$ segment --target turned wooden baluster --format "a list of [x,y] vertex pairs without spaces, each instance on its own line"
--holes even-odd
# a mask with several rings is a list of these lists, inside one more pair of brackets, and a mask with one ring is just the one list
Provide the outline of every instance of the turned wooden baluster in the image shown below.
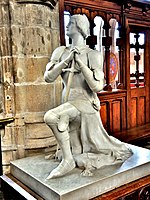
[[111,28],[108,21],[107,23],[105,22],[103,27],[105,31],[105,37],[102,38],[102,45],[105,46],[105,55],[106,71],[106,84],[104,86],[103,90],[107,91],[111,91],[112,89],[111,85],[110,84],[110,47],[112,44],[112,37],[109,37],[109,29]]

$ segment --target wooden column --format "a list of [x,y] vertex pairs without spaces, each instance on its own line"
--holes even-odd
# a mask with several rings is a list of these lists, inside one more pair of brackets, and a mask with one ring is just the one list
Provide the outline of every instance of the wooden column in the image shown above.
[[103,90],[107,91],[111,91],[112,89],[112,88],[110,84],[110,47],[112,43],[112,37],[109,37],[109,32],[110,26],[108,21],[106,22],[104,22],[104,26],[103,27],[105,31],[105,37],[102,38],[102,45],[105,46],[105,55],[106,71],[106,84],[104,86]]
[[65,39],[64,24],[64,0],[60,0],[62,1],[59,1],[59,14],[60,28],[60,37],[61,45],[65,45]]

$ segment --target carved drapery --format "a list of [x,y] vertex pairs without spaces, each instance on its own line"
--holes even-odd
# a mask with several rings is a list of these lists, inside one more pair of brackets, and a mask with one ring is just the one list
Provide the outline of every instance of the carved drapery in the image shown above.
[[48,6],[53,9],[55,7],[58,0],[16,0],[17,3],[22,3],[23,4],[27,3],[36,4],[42,4]]

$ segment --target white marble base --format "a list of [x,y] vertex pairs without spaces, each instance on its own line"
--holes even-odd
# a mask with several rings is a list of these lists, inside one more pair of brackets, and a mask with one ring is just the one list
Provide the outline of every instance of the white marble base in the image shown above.
[[68,174],[64,177],[54,179],[46,180],[45,179],[48,175],[51,170],[55,168],[58,164],[58,162],[51,160],[45,160],[43,155],[25,158],[14,161],[11,162],[11,173],[18,179],[38,194],[46,200],[88,200],[95,197],[114,189],[125,184],[133,181],[150,174],[150,150],[130,145],[132,150],[133,150],[134,154],[125,162],[120,166],[118,165],[104,167],[98,170],[96,170],[93,177],[85,177],[81,176],[81,169],[75,168],[72,172]]

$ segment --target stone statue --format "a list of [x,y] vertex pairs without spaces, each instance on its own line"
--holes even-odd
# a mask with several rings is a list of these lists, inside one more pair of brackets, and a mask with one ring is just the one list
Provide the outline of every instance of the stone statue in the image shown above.
[[92,171],[106,165],[109,165],[124,162],[132,153],[126,144],[107,134],[102,124],[99,113],[100,107],[100,102],[96,93],[103,89],[103,82],[104,78],[103,69],[101,62],[102,56],[98,51],[90,49],[85,43],[85,40],[89,34],[89,22],[86,15],[72,15],[66,29],[67,35],[72,39],[72,43],[70,47],[61,46],[55,49],[49,63],[47,64],[44,76],[46,82],[54,82],[58,76],[61,75],[63,81],[62,104],[59,106],[46,112],[44,119],[45,123],[51,128],[60,147],[60,151],[56,153],[61,161],[59,165],[51,172],[47,179],[63,176],[69,172],[77,166],[83,168],[84,168],[83,175],[88,176],[92,176]]

